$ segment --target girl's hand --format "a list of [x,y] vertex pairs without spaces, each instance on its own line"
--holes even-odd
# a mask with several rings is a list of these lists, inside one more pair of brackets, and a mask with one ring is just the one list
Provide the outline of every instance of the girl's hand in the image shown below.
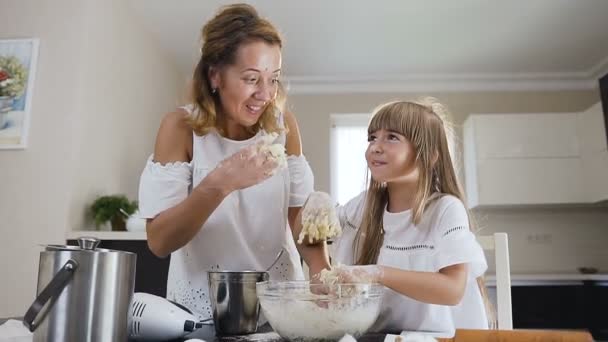
[[334,271],[338,283],[381,283],[384,275],[383,267],[378,265],[360,265],[352,266],[340,265],[336,266]]
[[327,193],[321,192],[312,192],[309,196],[302,210],[302,227],[297,242],[300,244],[304,242],[310,244],[314,244],[337,236],[341,234],[341,228],[334,204],[331,198]]
[[261,151],[257,145],[251,145],[240,150],[231,156],[220,162],[210,175],[216,179],[228,193],[237,190],[243,189],[260,183],[273,175],[278,165],[270,156],[268,152]]
[[[310,287],[310,291],[314,294],[320,296],[321,298],[325,297],[330,294],[330,290],[329,286],[321,281],[320,273],[315,273],[311,270],[309,271]],[[320,300],[315,300],[315,304],[320,307],[326,309],[329,307],[328,301],[325,299],[318,299]]]
[[316,294],[325,294],[329,293],[325,285],[327,285],[322,282],[321,277],[321,272],[323,269],[316,271],[312,269],[309,269],[309,276],[311,287],[311,292],[315,293]]

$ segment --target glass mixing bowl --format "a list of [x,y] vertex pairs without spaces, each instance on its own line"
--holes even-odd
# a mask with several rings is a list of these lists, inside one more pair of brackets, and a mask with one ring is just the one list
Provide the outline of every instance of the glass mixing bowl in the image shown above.
[[341,339],[345,334],[349,334],[356,338],[362,335],[371,327],[378,317],[382,300],[383,286],[370,283],[326,285],[320,284],[312,284],[307,281],[267,281],[257,283],[256,288],[263,314],[273,328],[281,337],[290,341],[332,341]]

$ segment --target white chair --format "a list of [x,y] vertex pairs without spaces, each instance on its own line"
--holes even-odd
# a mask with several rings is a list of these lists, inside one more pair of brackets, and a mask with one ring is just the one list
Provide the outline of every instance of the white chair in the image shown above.
[[495,260],[496,286],[496,306],[497,328],[501,330],[509,330],[513,329],[512,314],[511,287],[510,266],[509,261],[508,238],[507,233],[496,233],[492,235],[482,236],[478,236],[478,241],[484,250],[494,251]]

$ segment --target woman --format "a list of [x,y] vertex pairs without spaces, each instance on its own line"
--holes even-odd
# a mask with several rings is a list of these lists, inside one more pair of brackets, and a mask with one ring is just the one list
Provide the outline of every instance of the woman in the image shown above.
[[[280,82],[282,41],[276,29],[249,5],[239,4],[225,7],[203,27],[201,56],[194,72],[192,83],[192,103],[166,115],[158,132],[154,153],[149,159],[141,176],[139,198],[141,215],[147,219],[147,237],[150,250],[159,257],[171,256],[166,297],[190,308],[203,320],[212,316],[209,298],[206,270],[262,270],[271,264],[281,248],[287,251],[270,272],[271,279],[286,280],[303,279],[302,271],[291,231],[287,229],[288,221],[293,222],[313,186],[313,175],[302,153],[300,137],[295,116],[282,110],[285,94]],[[285,147],[288,166],[282,168],[260,144],[270,138]]]

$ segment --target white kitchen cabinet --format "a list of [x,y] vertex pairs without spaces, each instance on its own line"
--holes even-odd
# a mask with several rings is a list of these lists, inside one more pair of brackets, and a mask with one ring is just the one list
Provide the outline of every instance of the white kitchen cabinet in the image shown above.
[[588,201],[593,203],[596,202],[608,200],[608,152],[604,151],[603,153],[597,153],[590,156],[583,157],[582,161],[583,163],[583,177],[585,181],[585,190]]
[[584,184],[581,176],[583,172],[583,164],[580,157],[580,148],[577,136],[577,113],[544,113],[540,114],[476,114],[468,116],[464,126],[464,145],[465,183],[469,207],[485,206],[554,204],[586,202]]
[[562,113],[554,114],[544,113],[542,114],[491,114],[471,115],[466,122],[474,126],[472,132],[477,143],[477,159],[531,158],[556,158],[579,157],[579,145],[577,137],[577,116],[572,113]]
[[577,115],[578,123],[577,127],[580,145],[580,151],[583,167],[583,173],[582,177],[585,182],[585,188],[586,194],[590,202],[596,202],[604,200],[608,200],[608,146],[606,136],[606,131],[601,103],[599,102],[587,110],[582,112]]
[[[583,183],[581,178],[571,176],[581,174],[582,166],[580,159],[576,158],[532,158],[526,159],[513,158],[509,159],[493,159],[477,160],[477,203],[468,203],[471,207],[486,205],[494,206],[503,205],[519,205],[577,203],[584,202]],[[470,195],[471,191],[467,186],[467,193],[472,200],[476,199]]]
[[598,152],[606,152],[608,147],[607,145],[606,132],[604,121],[604,117],[601,102],[598,102],[585,111],[577,114],[577,134],[579,138],[580,145],[580,149],[583,154],[588,154]]

